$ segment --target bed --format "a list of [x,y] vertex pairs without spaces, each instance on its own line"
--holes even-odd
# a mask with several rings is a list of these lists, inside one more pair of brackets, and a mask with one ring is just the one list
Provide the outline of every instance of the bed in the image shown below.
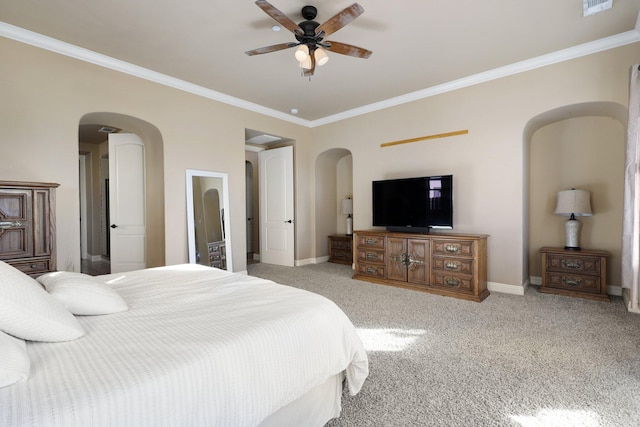
[[85,336],[65,342],[27,342],[26,347],[30,362],[28,378],[0,389],[0,426],[252,426],[321,425],[340,415],[342,388],[347,387],[350,394],[358,393],[368,374],[368,359],[356,330],[345,314],[330,300],[315,294],[262,279],[203,266],[188,264],[99,276],[95,279],[109,286],[126,302],[128,310],[106,315],[75,316]]

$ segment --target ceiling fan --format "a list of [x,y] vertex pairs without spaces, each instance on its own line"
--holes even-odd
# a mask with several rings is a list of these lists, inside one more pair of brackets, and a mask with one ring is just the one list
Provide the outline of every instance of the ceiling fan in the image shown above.
[[303,6],[302,11],[302,16],[306,20],[298,24],[265,0],[258,0],[254,2],[266,13],[284,27],[293,33],[298,42],[281,43],[244,52],[250,56],[273,52],[298,46],[295,56],[298,60],[304,76],[313,76],[316,65],[320,66],[325,64],[328,60],[325,49],[331,52],[361,58],[368,58],[372,52],[366,49],[343,43],[325,40],[324,38],[344,27],[363,13],[364,9],[357,3],[352,4],[322,24],[313,21],[317,14],[317,9],[313,6]]

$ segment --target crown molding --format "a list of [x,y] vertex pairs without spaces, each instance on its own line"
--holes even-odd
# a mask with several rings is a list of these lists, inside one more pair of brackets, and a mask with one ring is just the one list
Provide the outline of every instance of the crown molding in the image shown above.
[[312,128],[437,95],[531,70],[637,42],[640,42],[640,15],[635,29],[622,33],[494,69],[400,96],[367,105],[315,120],[306,120],[257,104],[200,86],[83,48],[9,24],[0,21],[0,36],[130,75],[240,108],[307,127]]
[[312,121],[310,127],[316,127],[376,111],[426,98],[467,87],[554,64],[630,44],[640,42],[640,32],[635,29],[626,32],[533,58],[445,83],[397,97],[364,106]]
[[63,55],[137,77],[180,90],[240,108],[305,126],[309,126],[310,122],[273,109],[219,92],[173,77],[83,48],[6,23],[0,21],[0,36],[37,47]]

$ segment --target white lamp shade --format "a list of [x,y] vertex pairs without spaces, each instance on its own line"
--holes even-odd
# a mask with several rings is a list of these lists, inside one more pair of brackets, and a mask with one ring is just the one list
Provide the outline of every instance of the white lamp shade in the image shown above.
[[317,48],[314,53],[315,59],[318,66],[322,66],[328,62],[329,58],[325,51],[321,48]]
[[576,216],[591,216],[592,214],[590,202],[590,191],[582,190],[570,189],[572,190],[559,191],[557,197],[557,204],[555,212],[556,215],[571,216],[572,214]]
[[296,49],[295,53],[295,57],[299,62],[303,62],[308,59],[309,55],[309,49],[307,45],[303,44]]
[[350,215],[353,213],[353,204],[352,199],[343,199],[341,203],[341,214]]

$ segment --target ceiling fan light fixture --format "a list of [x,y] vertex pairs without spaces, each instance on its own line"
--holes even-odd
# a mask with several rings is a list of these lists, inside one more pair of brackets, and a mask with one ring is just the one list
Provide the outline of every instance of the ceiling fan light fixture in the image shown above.
[[325,51],[321,48],[317,48],[314,52],[315,59],[318,66],[322,66],[328,62],[329,58]]
[[308,70],[312,68],[312,63],[311,58],[308,54],[306,58],[306,59],[302,61],[299,61],[299,67],[304,69]]
[[295,57],[299,62],[303,62],[309,59],[309,48],[306,44],[302,44],[296,49],[295,53]]

